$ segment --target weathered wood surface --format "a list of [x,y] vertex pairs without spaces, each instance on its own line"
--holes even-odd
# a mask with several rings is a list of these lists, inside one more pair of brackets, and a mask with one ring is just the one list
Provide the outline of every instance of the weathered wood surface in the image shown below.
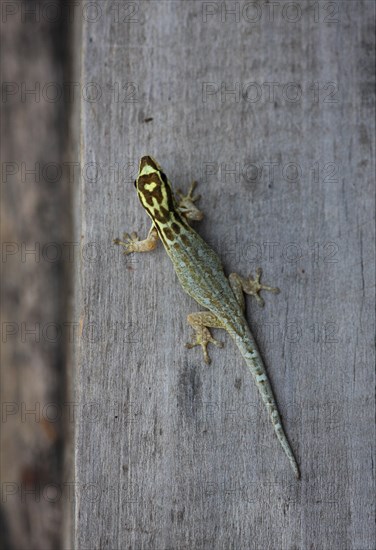
[[[373,195],[374,97],[374,3],[365,1],[340,3],[275,3],[274,9],[263,3],[226,3],[227,8],[241,11],[226,15],[222,3],[160,1],[120,5],[102,4],[97,16],[86,17],[83,34],[83,86],[88,85],[82,105],[82,244],[81,309],[83,333],[77,373],[76,458],[76,549],[330,549],[367,550],[375,547],[373,519],[374,387],[373,335],[374,331],[374,212]],[[155,155],[177,187],[199,179],[205,218],[198,229],[219,253],[227,270],[247,274],[261,264],[267,281],[282,288],[279,296],[267,296],[264,311],[248,301],[248,316],[262,351],[291,442],[301,465],[302,480],[297,482],[275,437],[252,380],[234,345],[227,337],[225,350],[211,349],[212,366],[204,365],[199,349],[187,350],[182,344],[191,338],[185,315],[199,309],[181,290],[162,246],[150,255],[126,258],[110,242],[125,230],[139,230],[142,237],[150,225],[133,188],[136,162],[145,153]]]
[[72,69],[71,48],[74,25],[70,25],[65,3],[58,0],[1,2],[1,61],[2,83],[1,108],[1,231],[2,241],[1,316],[2,339],[1,352],[1,480],[0,547],[5,550],[45,550],[62,548],[63,532],[70,532],[71,501],[65,498],[64,488],[72,485],[72,472],[65,465],[72,462],[73,452],[68,443],[72,438],[67,433],[74,430],[72,420],[66,417],[64,403],[71,400],[67,387],[67,379],[72,369],[66,323],[73,319],[69,309],[72,264],[66,254],[60,254],[65,244],[73,240],[71,224],[71,192],[78,186],[68,179],[64,164],[78,160],[72,154],[75,146],[70,124],[70,113],[79,106],[78,101],[69,100],[62,91],[66,83],[79,80]]

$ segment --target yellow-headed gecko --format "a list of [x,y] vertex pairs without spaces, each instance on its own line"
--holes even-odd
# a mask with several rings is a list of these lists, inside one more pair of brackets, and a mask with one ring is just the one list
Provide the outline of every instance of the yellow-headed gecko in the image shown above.
[[209,310],[188,315],[187,320],[195,332],[194,342],[185,345],[189,348],[200,345],[203,351],[205,362],[210,363],[207,347],[209,342],[221,348],[223,344],[212,337],[208,327],[225,329],[234,340],[249,368],[269,414],[276,434],[297,477],[301,477],[298,466],[284,431],[271,386],[260,354],[245,317],[245,304],[243,292],[255,296],[260,306],[264,303],[258,292],[267,290],[278,294],[278,289],[260,283],[261,270],[257,269],[255,278],[244,278],[235,273],[225,276],[219,257],[189,224],[187,220],[200,220],[203,216],[194,203],[200,198],[193,195],[195,182],[185,197],[179,190],[175,199],[170,182],[159,164],[150,156],[145,156],[140,159],[138,176],[135,183],[140,202],[152,220],[152,225],[147,238],[140,241],[135,233],[124,235],[123,241],[115,238],[114,242],[125,247],[125,253],[150,251],[155,248],[160,238],[170,259],[183,289],[198,303]]

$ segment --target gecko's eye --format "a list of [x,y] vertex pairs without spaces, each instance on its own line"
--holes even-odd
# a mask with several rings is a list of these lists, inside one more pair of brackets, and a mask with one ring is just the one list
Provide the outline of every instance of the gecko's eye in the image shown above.
[[166,184],[167,186],[167,179],[166,175],[162,172],[160,172],[160,174],[161,178],[165,185]]

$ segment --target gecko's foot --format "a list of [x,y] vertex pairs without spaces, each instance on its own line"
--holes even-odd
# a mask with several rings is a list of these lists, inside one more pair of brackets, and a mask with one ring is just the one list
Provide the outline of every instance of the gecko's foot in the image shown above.
[[124,247],[124,249],[123,253],[125,254],[129,254],[138,250],[140,241],[138,237],[136,232],[132,232],[131,234],[125,233],[123,235],[123,241],[118,238],[114,239],[113,242],[115,244],[120,245]]
[[199,195],[194,196],[194,191],[197,185],[197,181],[193,181],[191,185],[187,194],[185,196],[179,188],[176,192],[176,195],[178,199],[178,206],[180,211],[183,215],[189,219],[199,221],[203,219],[203,213],[196,207],[194,203],[198,201],[202,197]]
[[260,279],[262,274],[262,269],[257,267],[256,271],[256,275],[253,279],[251,275],[248,278],[242,279],[242,286],[243,290],[246,294],[251,295],[255,297],[259,305],[262,307],[264,306],[264,300],[259,294],[260,291],[263,290],[269,291],[277,295],[280,291],[280,289],[276,287],[271,287],[271,286],[260,283]]
[[208,328],[204,326],[194,327],[195,333],[193,342],[184,344],[186,348],[190,349],[196,346],[201,345],[204,357],[204,361],[208,364],[210,364],[211,360],[208,354],[207,347],[209,343],[211,343],[219,348],[223,348],[223,342],[216,340],[211,334]]

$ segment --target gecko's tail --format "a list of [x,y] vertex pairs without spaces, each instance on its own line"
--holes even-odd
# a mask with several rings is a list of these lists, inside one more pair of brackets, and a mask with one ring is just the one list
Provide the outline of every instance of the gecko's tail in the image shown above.
[[278,410],[276,402],[266,371],[261,357],[256,344],[249,330],[248,338],[240,337],[235,333],[230,333],[234,339],[255,381],[257,387],[265,404],[278,439],[287,456],[297,478],[300,479],[300,473],[298,465],[286,436]]

